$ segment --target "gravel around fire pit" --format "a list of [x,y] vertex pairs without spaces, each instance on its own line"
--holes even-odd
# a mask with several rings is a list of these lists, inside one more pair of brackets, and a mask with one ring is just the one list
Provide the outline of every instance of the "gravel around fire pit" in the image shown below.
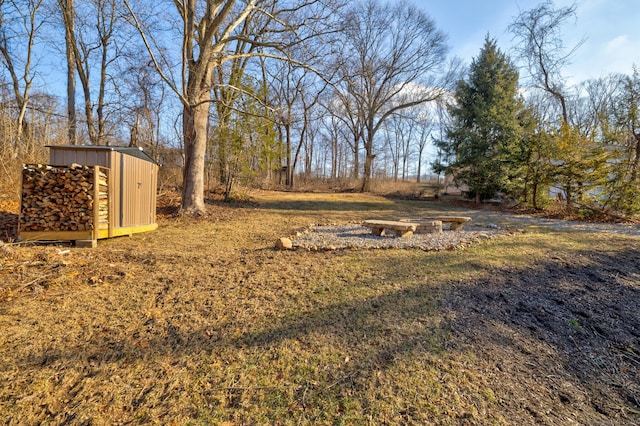
[[515,232],[507,229],[466,226],[460,231],[443,230],[441,234],[415,234],[410,237],[376,236],[371,233],[371,229],[358,224],[347,224],[345,225],[317,225],[309,227],[302,232],[297,233],[292,242],[294,249],[321,250],[354,249],[418,249],[428,251],[453,250],[466,247],[476,242],[502,236],[510,235]]

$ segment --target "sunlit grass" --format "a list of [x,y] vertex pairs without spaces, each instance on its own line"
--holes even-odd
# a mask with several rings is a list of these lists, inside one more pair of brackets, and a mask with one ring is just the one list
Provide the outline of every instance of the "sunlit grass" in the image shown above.
[[[96,250],[75,250],[62,256],[52,247],[25,247],[0,262],[11,297],[0,301],[0,382],[0,413],[13,424],[57,423],[91,421],[96,423],[257,424],[453,424],[465,419],[482,423],[508,424],[490,387],[473,366],[473,355],[448,350],[449,330],[440,303],[453,283],[472,282],[505,269],[526,268],[559,252],[580,256],[585,251],[614,251],[637,242],[637,238],[577,233],[531,232],[485,241],[459,251],[433,252],[393,250],[317,252],[272,250],[275,239],[311,223],[358,221],[365,217],[430,212],[434,207],[364,195],[255,193],[256,205],[223,208],[228,216],[219,221],[164,220],[157,232],[101,242]],[[38,277],[44,277],[28,288],[19,288]]]

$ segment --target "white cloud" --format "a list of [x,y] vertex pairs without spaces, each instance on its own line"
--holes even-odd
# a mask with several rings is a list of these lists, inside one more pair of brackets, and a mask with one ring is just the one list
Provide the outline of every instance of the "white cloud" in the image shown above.
[[617,54],[621,50],[627,50],[632,43],[628,35],[620,35],[607,42],[604,51],[609,54]]
[[575,83],[591,78],[603,77],[613,73],[618,73],[631,74],[634,62],[638,64],[638,59],[637,52],[640,51],[640,41],[625,34],[620,34],[598,43],[585,43],[576,54],[572,61],[572,65],[568,69],[569,78]]

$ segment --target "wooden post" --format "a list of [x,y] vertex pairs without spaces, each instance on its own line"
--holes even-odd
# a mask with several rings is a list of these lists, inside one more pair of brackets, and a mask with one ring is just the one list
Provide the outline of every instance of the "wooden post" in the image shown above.
[[114,190],[114,184],[113,179],[112,168],[104,168],[107,175],[108,198],[108,207],[109,211],[108,218],[108,234],[109,238],[113,237],[113,231],[115,223],[114,220],[113,198]]
[[98,239],[99,233],[99,210],[100,198],[99,171],[100,167],[96,164],[94,167],[93,198],[93,227],[92,238],[94,241]]

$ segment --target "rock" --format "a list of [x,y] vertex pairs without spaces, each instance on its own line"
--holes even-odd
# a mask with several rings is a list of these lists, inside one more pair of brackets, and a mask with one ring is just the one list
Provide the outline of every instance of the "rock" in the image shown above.
[[275,247],[276,249],[281,250],[289,250],[293,247],[292,242],[289,238],[279,238],[276,242]]

